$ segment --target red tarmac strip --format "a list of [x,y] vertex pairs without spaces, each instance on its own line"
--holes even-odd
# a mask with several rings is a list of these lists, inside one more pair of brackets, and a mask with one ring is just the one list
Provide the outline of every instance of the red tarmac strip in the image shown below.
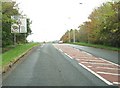
[[57,47],[56,48],[61,50],[68,55],[78,61],[78,63],[82,64],[83,65],[94,72],[100,76],[104,79],[115,85],[118,85],[120,88],[120,80],[117,79],[120,79],[120,66],[108,61],[98,57],[96,57],[86,52],[82,51],[79,50],[67,45],[57,44],[53,46]]

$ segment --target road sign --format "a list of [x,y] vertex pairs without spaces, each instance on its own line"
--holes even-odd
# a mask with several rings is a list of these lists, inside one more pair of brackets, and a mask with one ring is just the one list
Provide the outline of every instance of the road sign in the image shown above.
[[14,24],[11,25],[11,33],[19,33],[19,26],[18,25],[14,23]]
[[27,31],[27,23],[26,25],[27,21],[26,23],[26,18],[22,18],[20,19],[21,23],[20,28],[20,33],[26,33]]
[[14,16],[11,16],[11,18],[13,21],[11,25],[11,33],[27,33],[27,24],[26,17],[22,16],[16,16],[18,15]]

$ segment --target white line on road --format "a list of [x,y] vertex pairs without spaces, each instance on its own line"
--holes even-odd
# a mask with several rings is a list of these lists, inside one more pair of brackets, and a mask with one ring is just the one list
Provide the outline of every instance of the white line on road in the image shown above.
[[88,57],[83,56],[83,57],[81,55],[80,59],[81,58],[90,58]]
[[113,84],[99,75],[90,69],[83,65],[84,64],[79,63],[79,65],[80,65],[87,70],[102,80],[109,85],[113,85]]
[[86,53],[87,55],[92,56],[92,54],[88,53]]
[[102,62],[104,61],[99,60],[95,60],[85,59],[81,59],[79,60],[91,61]]
[[110,65],[112,64],[101,63],[97,63],[93,62],[95,63],[91,62],[80,62],[83,63],[94,64],[105,65]]
[[113,84],[115,84],[119,85],[120,83],[120,82],[113,82]]
[[115,68],[105,67],[95,67],[98,68],[104,69],[115,70],[120,70],[119,68]]
[[71,56],[66,53],[64,54],[66,55],[71,59],[73,59]]
[[96,73],[102,74],[111,75],[120,76],[120,74],[113,73],[103,72],[98,72]]
[[60,48],[59,51],[63,52]]
[[89,67],[93,67],[91,66],[86,66]]
[[81,51],[84,53],[90,56],[94,56],[93,55],[84,51]]
[[120,67],[120,65],[114,63],[109,61],[102,58],[98,58],[101,59],[107,62]]
[[[73,59],[71,56],[66,53],[63,54],[67,55],[70,59]],[[62,50],[55,47],[57,49],[61,52],[64,52]]]

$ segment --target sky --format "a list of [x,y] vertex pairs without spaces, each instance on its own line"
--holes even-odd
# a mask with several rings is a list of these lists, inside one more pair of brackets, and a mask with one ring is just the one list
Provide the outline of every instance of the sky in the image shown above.
[[33,34],[28,36],[28,41],[33,41],[37,42],[50,41],[59,40],[66,31],[72,29],[78,29],[78,26],[82,24],[84,22],[88,20],[88,17],[91,12],[96,8],[102,4],[104,2],[109,1],[111,0],[14,0],[18,3],[19,3],[20,12],[22,12],[22,14],[26,14],[28,18],[30,18],[32,20],[31,29]]

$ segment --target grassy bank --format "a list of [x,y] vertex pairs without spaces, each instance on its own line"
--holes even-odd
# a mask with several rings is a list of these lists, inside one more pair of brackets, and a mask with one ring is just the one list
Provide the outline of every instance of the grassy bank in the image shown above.
[[39,45],[39,43],[30,43],[28,44],[22,44],[18,45],[14,48],[2,54],[2,64],[3,66],[14,60],[21,55],[33,47],[37,45]]
[[120,51],[120,48],[112,47],[103,45],[93,44],[80,42],[74,42],[76,43],[71,43],[69,44],[74,44],[79,45],[92,47],[98,48],[111,50],[116,51]]

